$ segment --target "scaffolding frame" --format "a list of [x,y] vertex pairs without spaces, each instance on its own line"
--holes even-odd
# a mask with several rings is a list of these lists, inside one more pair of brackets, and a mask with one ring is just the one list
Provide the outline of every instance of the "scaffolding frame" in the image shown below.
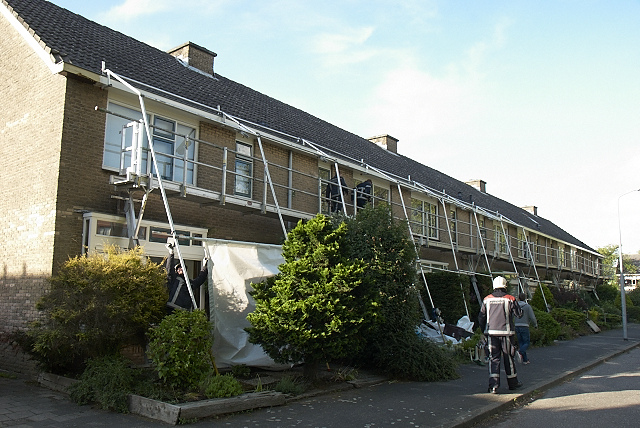
[[[455,266],[454,273],[471,275],[476,295],[480,296],[475,280],[475,275],[483,275],[470,265],[471,271],[464,271],[460,269],[457,255],[460,251],[457,243],[453,242],[449,220],[447,216],[447,205],[454,206],[473,213],[478,240],[481,246],[481,252],[489,272],[489,276],[493,277],[485,243],[486,237],[482,238],[482,231],[478,219],[478,214],[494,221],[499,221],[509,250],[508,255],[514,269],[518,282],[519,289],[524,290],[511,249],[510,235],[506,231],[504,226],[505,222],[523,230],[530,262],[534,269],[538,285],[542,284],[538,275],[535,258],[529,244],[525,227],[509,220],[497,212],[493,212],[450,196],[444,191],[440,192],[416,181],[412,181],[410,176],[405,178],[386,172],[367,164],[362,160],[358,161],[336,152],[337,156],[328,155],[333,150],[322,147],[307,140],[259,125],[254,124],[249,121],[235,117],[221,110],[219,106],[215,109],[202,105],[208,109],[214,110],[222,119],[222,123],[233,122],[233,128],[243,133],[249,134],[256,138],[261,156],[260,160],[264,167],[264,188],[262,194],[261,214],[265,214],[268,208],[266,187],[268,186],[275,205],[275,212],[279,219],[283,234],[286,238],[287,230],[284,223],[283,214],[277,197],[276,186],[281,186],[273,181],[269,168],[269,164],[263,147],[262,138],[266,137],[278,141],[272,134],[264,135],[253,127],[259,127],[283,136],[285,142],[290,140],[301,142],[303,147],[307,146],[311,148],[311,152],[322,158],[331,160],[338,178],[343,213],[348,216],[347,205],[340,180],[339,157],[343,162],[352,163],[354,168],[358,164],[366,170],[374,171],[383,178],[397,185],[403,211],[409,226],[409,235],[415,240],[416,236],[411,229],[411,219],[408,214],[402,191],[402,186],[413,192],[418,192],[435,199],[441,203],[443,208],[443,213]],[[137,147],[137,151],[127,148],[123,140],[122,145],[122,161],[126,150],[132,151],[132,171],[127,170],[127,180],[145,191],[137,222],[128,223],[130,234],[133,238],[133,243],[137,243],[137,234],[149,194],[155,189],[154,179],[161,193],[170,228],[176,243],[175,230],[163,181],[161,176],[157,173],[155,180],[150,173],[149,181],[145,183],[141,178],[142,174],[140,167],[142,159],[141,142]],[[143,118],[140,120],[130,119],[143,125],[149,144],[149,148],[155,171],[159,171],[150,130],[151,126],[148,121],[142,93],[123,78],[105,67],[103,62],[103,72],[109,80],[113,78],[138,97]],[[216,146],[215,144],[189,136],[184,136],[186,142],[197,142],[210,145],[223,150],[223,158],[220,170],[222,174],[222,189],[218,196],[221,205],[225,205],[227,201],[226,187],[226,179],[228,171],[227,158],[228,148]],[[292,151],[289,151],[288,169],[287,202],[288,208],[292,206],[292,192],[301,192],[293,187],[293,173],[304,175],[305,174],[294,170],[292,166]],[[188,186],[186,182],[187,164],[199,165],[213,167],[194,160],[188,160],[185,154],[182,160],[184,162],[182,183],[180,189],[181,196],[187,196]],[[135,218],[134,200],[129,190],[129,200],[125,209],[128,218]],[[549,247],[545,244],[545,268],[549,270],[548,253]],[[192,300],[195,308],[196,303],[187,275],[185,275]],[[178,248],[178,255],[185,274],[186,268],[181,254]],[[420,263],[421,272],[431,299],[426,280],[422,263]],[[591,267],[591,272],[595,271],[594,260],[588,260]],[[429,247],[430,236],[428,232],[425,236]],[[142,133],[138,132],[138,139],[142,142]],[[393,208],[394,203],[390,196],[389,202]],[[473,227],[469,221],[470,235]],[[143,83],[134,81],[135,83],[150,87]],[[100,109],[111,114],[115,113]],[[533,230],[539,235],[545,235]],[[597,277],[598,273],[591,273]],[[307,174],[308,178],[314,176]],[[354,212],[356,211],[354,199]],[[583,260],[582,265],[587,265]],[[579,272],[582,275],[584,269]],[[473,240],[470,238],[471,246]],[[561,242],[555,238],[551,239]],[[465,307],[468,313],[465,300]],[[299,148],[295,150],[303,150]]]

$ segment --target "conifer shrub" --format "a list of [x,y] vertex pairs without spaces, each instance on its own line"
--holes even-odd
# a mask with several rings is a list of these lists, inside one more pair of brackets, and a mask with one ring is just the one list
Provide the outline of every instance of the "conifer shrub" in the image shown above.
[[[552,293],[549,288],[546,284],[540,284],[537,288],[531,300],[530,305],[535,309],[542,311],[547,312],[547,308],[545,305],[545,299],[547,304],[551,308],[555,307],[555,301]],[[541,290],[543,290],[544,298],[542,293]]]
[[343,222],[335,228],[326,216],[321,214],[306,222],[301,221],[289,234],[283,245],[283,255],[285,262],[279,266],[279,273],[263,282],[253,285],[252,295],[256,302],[255,310],[246,317],[252,326],[246,329],[252,343],[260,344],[267,354],[278,363],[304,362],[305,376],[310,380],[315,380],[319,363],[344,358],[358,351],[363,346],[362,327],[365,321],[371,318],[376,308],[376,300],[362,287],[365,264],[361,259],[347,257],[342,250],[345,243],[346,226]]
[[[470,278],[466,275],[462,275],[451,272],[440,271],[425,274],[427,282],[435,307],[439,308],[446,323],[456,325],[459,319],[467,314],[466,311],[470,304]],[[429,302],[427,292],[424,284],[421,284],[420,290],[423,296],[424,302]],[[469,314],[471,319],[473,315]],[[480,309],[476,314],[476,318]],[[470,321],[478,321],[473,319]]]
[[211,351],[213,343],[212,326],[203,310],[188,311],[178,310],[172,314],[165,317],[160,324],[149,331],[148,355],[160,379],[165,386],[181,390],[198,390],[200,384],[214,369]]
[[59,374],[78,374],[83,371],[86,359],[117,354],[122,347],[129,345],[145,346],[145,333],[151,324],[158,322],[164,315],[167,296],[166,285],[166,275],[162,267],[143,257],[143,249],[124,250],[109,246],[104,254],[93,253],[86,256],[79,256],[68,260],[50,280],[50,289],[35,306],[41,313],[40,319],[29,326],[26,337],[26,349],[39,363],[42,369]]
[[577,333],[585,332],[586,322],[586,314],[582,312],[579,312],[568,309],[562,308],[554,308],[551,312],[552,317],[558,322],[569,326],[573,330]]
[[367,343],[361,352],[353,355],[352,361],[360,365],[374,366],[392,376],[398,378],[427,381],[457,378],[457,364],[452,357],[452,352],[418,336],[415,331],[422,318],[417,289],[423,280],[416,275],[416,255],[414,243],[409,236],[406,222],[395,220],[387,206],[374,207],[367,205],[363,210],[359,210],[356,217],[345,219],[347,226],[347,245],[345,250],[350,258],[358,258],[367,261],[367,268],[364,272],[363,283],[370,291],[366,292],[375,300],[377,310],[375,316],[366,320],[366,328],[362,331]]

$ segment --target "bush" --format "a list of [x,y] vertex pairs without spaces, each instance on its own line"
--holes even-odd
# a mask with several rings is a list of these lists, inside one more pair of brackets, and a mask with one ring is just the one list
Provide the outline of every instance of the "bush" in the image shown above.
[[559,323],[564,324],[568,326],[573,330],[578,333],[585,331],[586,321],[586,316],[584,313],[562,308],[554,308],[551,312],[552,317]]
[[[547,308],[545,305],[545,301],[550,307],[554,307],[555,303],[553,295],[546,284],[541,284],[536,290],[532,298],[530,303],[533,308],[542,311],[547,312]],[[541,291],[543,289],[544,297]]]
[[283,246],[284,263],[279,266],[280,273],[259,284],[254,284],[251,294],[256,302],[255,311],[246,316],[252,327],[246,329],[250,342],[261,345],[269,356],[279,363],[304,362],[305,376],[312,381],[317,376],[318,363],[347,357],[362,348],[364,341],[361,333],[366,320],[371,319],[376,308],[375,297],[362,285],[365,262],[360,259],[347,257],[343,249],[345,245],[346,223],[334,226],[326,216],[320,214],[307,222],[301,221],[289,234]]
[[538,328],[530,328],[531,342],[532,346],[544,346],[552,344],[556,340],[557,340],[561,332],[561,326],[551,315],[545,311],[541,311],[534,308],[534,312],[538,323]]
[[627,298],[632,301],[634,305],[640,307],[640,288],[637,288],[628,293],[626,293]]
[[603,283],[596,286],[596,292],[599,299],[601,303],[608,302],[615,302],[616,297],[620,295],[620,288],[616,285],[612,285],[607,283]]
[[640,322],[640,306],[634,306],[629,306],[625,309],[627,309],[627,317],[629,321],[638,322]]
[[226,398],[239,395],[243,393],[243,389],[241,383],[230,374],[226,374],[224,375],[209,375],[201,382],[201,388],[205,396],[210,399],[213,398]]
[[558,288],[553,288],[551,291],[555,302],[557,306],[575,311],[580,312],[587,310],[589,306],[581,296],[577,292],[570,290]]
[[167,296],[165,273],[161,267],[142,257],[142,249],[138,248],[125,252],[115,247],[108,247],[105,254],[91,254],[70,259],[61,268],[57,275],[50,279],[51,289],[35,306],[42,314],[40,320],[31,324],[27,332],[27,351],[38,361],[43,369],[58,374],[82,373],[86,359],[117,354],[121,348],[127,345],[144,345],[146,331],[150,324],[157,322],[164,316]]
[[305,390],[304,384],[300,383],[295,377],[289,376],[285,376],[275,385],[274,390],[280,392],[284,394],[298,395],[304,392]]
[[112,410],[123,413],[128,413],[128,395],[137,391],[143,382],[140,372],[130,367],[129,362],[120,356],[104,356],[88,360],[86,368],[80,378],[79,382],[71,386],[68,391],[72,400],[79,405],[97,403],[101,409]]
[[[456,325],[459,319],[466,315],[466,307],[468,307],[470,302],[470,280],[468,276],[449,272],[438,272],[426,273],[425,276],[435,307],[439,308],[446,323]],[[429,302],[426,289],[423,285],[420,289],[425,302]],[[479,312],[479,308],[475,315],[476,317]]]
[[[430,342],[425,341],[415,334],[415,329],[423,317],[415,284],[420,290],[424,289],[422,278],[416,278],[416,271],[415,267],[416,255],[414,242],[409,238],[407,222],[395,221],[388,206],[367,206],[358,212],[356,217],[346,219],[347,231],[347,257],[365,260],[368,264],[363,274],[363,286],[377,305],[375,315],[365,320],[366,325],[363,334],[366,340],[365,348],[352,359],[356,366],[372,365],[394,377],[416,380],[445,380],[457,377],[457,365],[451,357],[451,353]],[[459,281],[455,285],[462,304],[462,299]]]
[[150,342],[148,348],[148,354],[159,377],[166,386],[184,390],[196,390],[200,384],[210,373],[214,369],[211,350],[213,344],[212,327],[203,310],[188,311],[179,310],[164,318],[160,324],[149,332]]

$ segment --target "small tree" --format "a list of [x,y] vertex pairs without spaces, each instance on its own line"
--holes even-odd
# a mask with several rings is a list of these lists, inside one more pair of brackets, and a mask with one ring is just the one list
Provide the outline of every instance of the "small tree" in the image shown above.
[[251,293],[256,302],[256,310],[247,316],[252,326],[247,331],[251,342],[261,345],[267,354],[277,362],[283,363],[303,361],[305,365],[305,377],[315,379],[318,363],[345,357],[359,350],[363,344],[361,331],[364,320],[370,318],[375,306],[373,300],[361,288],[364,265],[362,260],[346,258],[342,251],[345,242],[346,224],[334,227],[326,216],[320,214],[306,223],[301,221],[289,234],[283,246],[284,263],[279,266],[280,273],[259,284],[253,284],[254,289]]
[[62,267],[57,275],[50,279],[51,289],[35,306],[42,314],[41,319],[31,325],[27,332],[27,351],[32,354],[45,370],[63,374],[80,372],[88,358],[117,354],[122,346],[135,344],[144,345],[145,334],[150,324],[158,322],[165,314],[164,307],[167,299],[166,276],[163,269],[142,256],[144,252],[139,248],[124,252],[116,247],[108,247],[105,254],[95,253],[70,259]]

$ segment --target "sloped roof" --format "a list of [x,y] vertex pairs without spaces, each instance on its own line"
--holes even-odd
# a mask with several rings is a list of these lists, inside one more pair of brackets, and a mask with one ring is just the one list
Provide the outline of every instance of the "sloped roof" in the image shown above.
[[100,75],[102,62],[115,73],[215,109],[219,106],[221,110],[239,118],[304,139],[352,159],[362,160],[373,167],[423,184],[439,192],[443,191],[455,198],[503,215],[516,223],[588,250],[594,250],[553,223],[489,194],[483,193],[462,182],[402,155],[392,153],[360,137],[305,112],[217,74],[214,78],[186,67],[172,56],[165,52],[43,0],[1,0],[25,26],[35,34],[56,59]]

